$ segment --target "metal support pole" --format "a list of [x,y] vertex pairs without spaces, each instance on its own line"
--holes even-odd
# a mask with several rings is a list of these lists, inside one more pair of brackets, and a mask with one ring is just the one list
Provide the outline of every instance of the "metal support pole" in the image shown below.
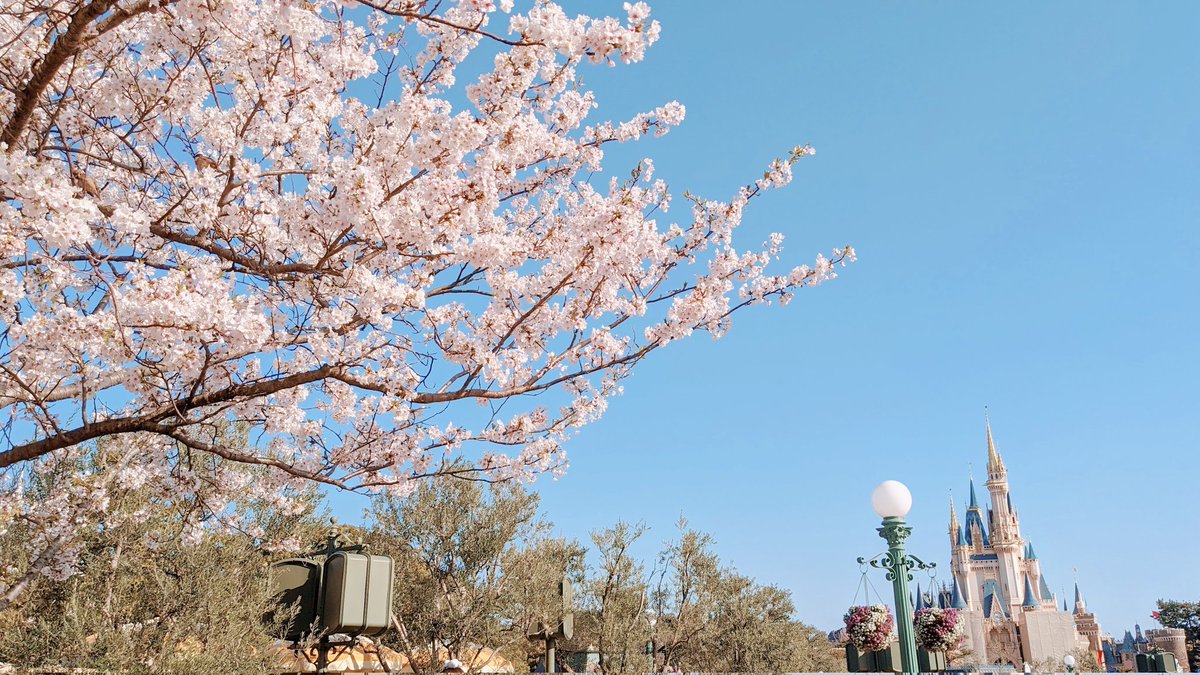
[[556,663],[556,653],[555,638],[551,636],[546,638],[545,644],[546,672],[549,673],[553,673],[557,672]]
[[320,638],[317,645],[318,657],[316,665],[316,673],[321,674],[328,673],[329,658],[329,654],[331,647],[328,637],[325,636]]
[[913,610],[909,596],[908,583],[912,578],[910,571],[912,564],[904,550],[904,541],[911,533],[911,528],[907,526],[904,518],[891,517],[883,519],[883,526],[878,529],[880,536],[886,540],[889,546],[888,554],[883,562],[887,568],[887,577],[893,584],[896,613],[896,620],[901,656],[901,665],[903,673],[918,673],[918,666],[916,648],[913,632]]

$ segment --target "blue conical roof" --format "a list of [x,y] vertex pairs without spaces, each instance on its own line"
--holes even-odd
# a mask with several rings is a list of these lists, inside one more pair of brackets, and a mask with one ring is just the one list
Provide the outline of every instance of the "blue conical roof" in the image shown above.
[[977,509],[978,505],[974,483],[973,478],[970,480],[969,493],[969,509]]
[[1035,552],[1031,542],[1027,543],[1025,555],[1026,559],[1033,560],[1037,560],[1037,556]]
[[1022,606],[1026,608],[1034,608],[1038,607],[1038,602],[1034,593],[1034,589],[1028,573],[1025,576],[1025,598]]
[[962,525],[959,525],[957,529],[957,537],[956,544],[961,546],[967,544],[965,537]]
[[[975,507],[967,510],[965,527],[966,529],[966,540],[968,544],[977,545],[990,546],[990,542],[987,528],[984,524],[979,507]],[[975,541],[975,535],[971,524],[975,524],[978,527],[980,542]]]
[[916,594],[914,606],[914,612],[923,608],[923,595],[922,595],[919,582],[918,581],[916,588]]
[[963,598],[957,583],[956,577],[952,582],[952,592],[951,607],[955,609],[965,609],[967,606]]

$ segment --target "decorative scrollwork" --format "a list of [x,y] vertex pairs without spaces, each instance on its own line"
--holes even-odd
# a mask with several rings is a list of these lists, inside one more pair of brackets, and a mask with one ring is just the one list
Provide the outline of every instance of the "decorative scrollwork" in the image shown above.
[[874,568],[885,570],[887,581],[895,581],[898,573],[903,573],[909,581],[913,580],[912,570],[930,570],[936,568],[936,562],[926,562],[915,556],[906,553],[898,558],[890,552],[885,552],[868,559],[859,556],[857,560],[860,565],[869,565]]

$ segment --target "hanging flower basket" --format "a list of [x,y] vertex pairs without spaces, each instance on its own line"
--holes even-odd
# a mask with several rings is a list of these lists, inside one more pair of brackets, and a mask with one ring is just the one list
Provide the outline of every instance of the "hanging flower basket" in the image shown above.
[[895,622],[888,608],[880,603],[875,605],[851,607],[844,616],[844,620],[848,639],[860,652],[870,652],[877,651],[887,646],[892,639]]
[[957,647],[963,636],[957,609],[926,608],[917,611],[913,619],[915,639],[918,646],[928,651],[935,652],[945,651]]

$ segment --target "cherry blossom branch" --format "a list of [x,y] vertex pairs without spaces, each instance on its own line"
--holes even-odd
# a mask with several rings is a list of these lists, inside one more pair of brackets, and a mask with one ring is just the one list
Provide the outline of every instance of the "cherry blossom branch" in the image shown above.
[[408,10],[392,8],[385,3],[374,2],[373,0],[358,0],[361,4],[391,16],[400,17],[411,20],[415,20],[451,28],[456,30],[481,36],[509,46],[523,46],[540,45],[540,42],[531,42],[523,40],[513,41],[481,29],[477,26],[473,27],[449,21],[435,15],[431,12],[423,13]]

